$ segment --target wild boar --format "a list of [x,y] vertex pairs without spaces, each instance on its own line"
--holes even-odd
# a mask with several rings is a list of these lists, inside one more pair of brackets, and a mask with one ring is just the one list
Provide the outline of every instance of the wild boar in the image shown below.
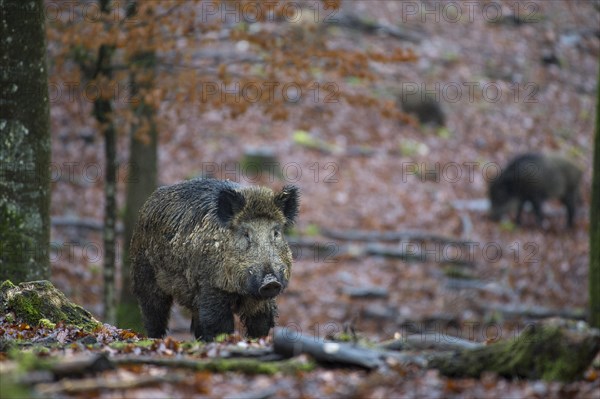
[[294,222],[299,211],[299,190],[290,184],[277,193],[265,187],[245,187],[230,181],[199,178],[158,189],[151,195],[142,208],[131,241],[131,259],[133,290],[139,302],[147,332],[150,337],[162,337],[166,333],[171,306],[174,300],[192,312],[191,329],[196,338],[208,341],[222,333],[232,333],[234,329],[234,313],[238,314],[250,337],[266,336],[274,325],[277,312],[275,297],[285,289],[291,276],[292,254],[282,232]]
[[518,156],[511,161],[496,179],[490,182],[489,189],[489,196],[491,204],[490,216],[495,220],[499,220],[502,215],[507,211],[513,201],[518,201],[516,223],[520,224],[523,207],[525,202],[531,203],[536,216],[538,226],[542,225],[542,203],[548,199],[559,199],[567,209],[567,226],[572,228],[579,196],[579,186],[582,174],[581,170],[570,161],[557,155],[547,155],[536,153],[527,153]]

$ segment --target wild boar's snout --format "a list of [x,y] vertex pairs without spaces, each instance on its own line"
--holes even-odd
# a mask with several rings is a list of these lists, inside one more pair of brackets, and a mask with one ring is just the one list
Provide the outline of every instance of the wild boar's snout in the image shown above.
[[259,293],[261,297],[266,299],[268,298],[272,298],[276,296],[280,293],[282,289],[282,285],[273,274],[267,274],[263,280],[260,288],[259,289]]

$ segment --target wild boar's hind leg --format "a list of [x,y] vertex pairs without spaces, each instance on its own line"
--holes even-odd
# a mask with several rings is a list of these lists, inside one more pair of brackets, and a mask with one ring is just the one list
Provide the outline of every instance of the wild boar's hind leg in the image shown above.
[[148,263],[142,266],[135,265],[133,274],[134,292],[138,300],[147,334],[152,338],[162,338],[166,333],[171,307],[173,302],[173,298],[165,293],[158,287],[152,267]]
[[574,226],[573,225],[575,213],[575,209],[577,200],[577,193],[575,192],[569,192],[562,200],[562,201],[565,206],[567,210],[567,225],[569,228]]
[[541,227],[543,222],[542,205],[542,201],[536,198],[530,200],[531,203],[535,214],[536,220],[538,227]]
[[170,312],[173,300],[172,297],[167,296],[157,292],[150,300],[150,298],[140,304],[142,310],[144,322],[148,336],[152,338],[161,338],[166,334]]

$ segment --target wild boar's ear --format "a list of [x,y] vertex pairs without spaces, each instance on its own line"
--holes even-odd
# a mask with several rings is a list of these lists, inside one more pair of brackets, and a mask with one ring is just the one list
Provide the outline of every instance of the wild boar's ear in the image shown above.
[[299,192],[298,188],[292,185],[287,185],[283,187],[281,192],[276,194],[274,200],[276,204],[282,211],[286,219],[286,225],[292,225],[295,221],[298,214],[299,208]]
[[219,192],[217,204],[217,216],[220,222],[224,225],[228,224],[236,213],[240,212],[243,208],[246,202],[244,196],[239,192],[229,188],[225,188]]

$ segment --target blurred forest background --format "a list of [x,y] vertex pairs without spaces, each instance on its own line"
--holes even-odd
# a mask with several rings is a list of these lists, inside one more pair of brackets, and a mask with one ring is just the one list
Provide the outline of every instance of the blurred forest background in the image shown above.
[[[105,140],[107,123],[115,129],[117,236],[115,259],[120,267],[127,247],[123,239],[136,215],[126,207],[139,207],[153,187],[207,174],[251,184],[280,185],[286,182],[299,185],[303,198],[299,221],[293,234],[327,245],[316,253],[309,247],[299,247],[291,287],[281,299],[280,324],[295,323],[307,331],[319,325],[338,330],[352,320],[357,329],[386,337],[404,322],[440,317],[458,320],[493,320],[504,315],[494,310],[520,306],[581,310],[587,302],[588,229],[595,94],[599,52],[598,13],[595,2],[496,2],[453,8],[437,2],[294,2],[255,7],[252,2],[194,3],[196,2],[134,2],[135,10],[122,2],[102,17],[97,3],[80,3],[69,13],[69,5],[50,1],[47,25],[52,134],[52,280],[73,299],[102,316],[103,256],[102,228],[105,208]],[[523,229],[486,220],[485,211],[464,209],[464,201],[486,198],[488,180],[515,154],[528,151],[559,152],[579,164],[583,169],[582,200],[574,231],[565,232],[561,206],[548,202],[546,228],[538,229],[530,218]],[[429,250],[433,258],[419,263],[380,256],[354,256],[342,243],[322,235],[326,230],[366,230],[408,233],[407,250]],[[401,111],[402,95],[417,89],[432,99],[434,112],[444,113],[443,127]],[[453,247],[444,242],[410,240],[413,229],[473,243],[470,247]],[[283,174],[248,167],[247,158],[271,156]],[[96,69],[101,46],[111,46],[110,75],[99,75]],[[98,98],[111,101],[110,121],[102,124],[93,114]],[[379,299],[353,298],[353,289],[380,287]],[[463,268],[443,259],[468,260]],[[187,331],[188,321],[173,326]],[[456,277],[468,278],[468,282],[454,283]]]
[[[140,205],[156,187],[200,176],[211,176],[278,188],[289,182],[301,187],[301,215],[289,238],[296,256],[290,287],[279,298],[279,324],[295,326],[307,334],[325,337],[352,330],[376,339],[386,339],[410,325],[453,332],[481,342],[511,336],[533,318],[557,315],[581,318],[588,303],[589,230],[594,121],[600,49],[600,7],[598,1],[477,1],[472,2],[303,0],[271,3],[247,1],[98,1],[45,1],[51,128],[51,282],[103,321],[137,329],[134,299],[128,289],[127,242]],[[530,214],[519,228],[508,220],[496,224],[486,217],[487,183],[513,156],[527,151],[560,153],[583,169],[582,198],[573,230],[565,230],[565,212],[558,202],[545,203],[545,225],[538,227]],[[173,335],[188,338],[188,315],[176,308],[170,324]],[[116,279],[116,292],[104,282]],[[116,314],[104,309],[118,303]],[[409,97],[427,99],[415,105]]]

